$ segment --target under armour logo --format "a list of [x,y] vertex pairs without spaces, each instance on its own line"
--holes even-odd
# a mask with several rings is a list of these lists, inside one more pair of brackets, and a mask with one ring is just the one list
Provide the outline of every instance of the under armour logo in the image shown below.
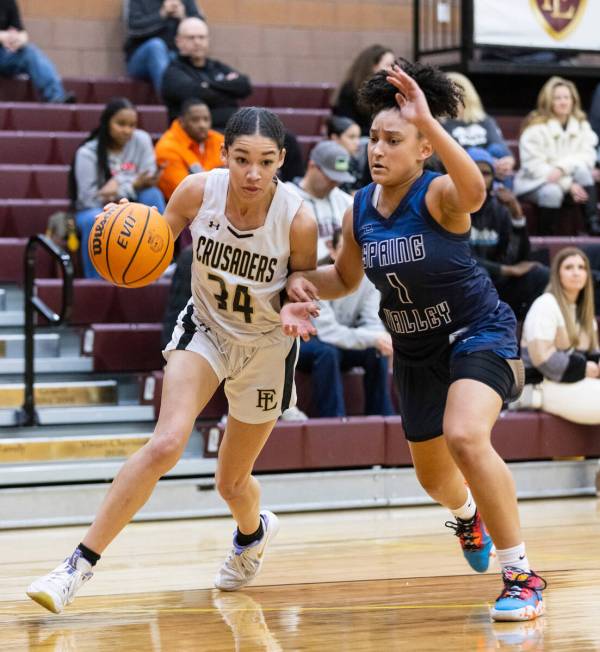
[[211,328],[207,326],[204,322],[199,322],[198,327],[203,330],[204,333],[207,333],[211,331]]
[[213,222],[212,219],[211,219],[208,224],[209,229],[210,228],[215,228],[213,229],[217,230],[220,228],[220,224],[217,222]]
[[260,408],[264,411],[268,411],[273,410],[277,406],[276,395],[275,390],[271,389],[258,389],[258,401],[256,407]]

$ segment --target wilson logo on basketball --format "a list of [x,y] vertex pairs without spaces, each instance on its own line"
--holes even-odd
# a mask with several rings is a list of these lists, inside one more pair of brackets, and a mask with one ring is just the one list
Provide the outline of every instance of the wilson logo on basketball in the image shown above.
[[149,247],[153,252],[158,253],[162,251],[164,247],[164,241],[163,237],[159,234],[151,231],[148,235],[148,239],[147,242]]
[[109,213],[103,213],[100,219],[97,220],[94,226],[92,240],[92,251],[94,256],[97,256],[101,254],[103,250],[103,236],[106,224],[111,214]]
[[124,249],[126,249],[128,245],[133,229],[136,223],[136,220],[134,216],[128,213],[124,218],[122,227],[117,238],[117,244]]

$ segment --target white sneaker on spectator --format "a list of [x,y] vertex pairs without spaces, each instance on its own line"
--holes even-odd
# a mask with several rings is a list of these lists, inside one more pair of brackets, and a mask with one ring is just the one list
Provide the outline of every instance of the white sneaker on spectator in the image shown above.
[[284,411],[280,417],[281,420],[286,421],[303,421],[308,420],[308,416],[297,407],[295,406],[291,407]]

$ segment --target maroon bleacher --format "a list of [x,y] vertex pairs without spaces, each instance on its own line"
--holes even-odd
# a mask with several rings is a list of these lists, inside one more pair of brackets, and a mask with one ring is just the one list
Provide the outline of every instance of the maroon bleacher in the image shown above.
[[31,165],[5,164],[0,166],[0,197],[5,198],[23,199],[28,198],[63,198],[67,196],[68,174],[69,166],[47,165]]
[[518,140],[519,138],[521,129],[525,116],[503,115],[496,115],[498,116],[493,116],[499,127],[505,140]]
[[0,203],[0,238],[10,237],[23,238],[39,233],[45,233],[49,216],[56,211],[66,211],[69,206],[69,201],[65,199],[2,199]]
[[[62,80],[67,91],[75,92],[78,103],[105,103],[113,97],[121,96],[126,97],[136,104],[160,104],[161,100],[155,93],[150,83],[123,77],[111,78],[92,78],[66,77]],[[278,84],[254,83],[252,94],[242,102],[246,105],[277,107],[287,106],[296,107],[327,108],[330,103],[330,98],[335,86],[327,83],[301,83],[292,82]],[[37,98],[30,82],[26,79],[15,79],[1,78],[0,83],[0,101],[34,102]]]
[[[302,422],[278,422],[255,465],[255,471],[271,472],[289,470],[353,468],[379,466],[391,467],[408,466],[412,464],[400,417],[353,417],[345,419],[312,419]],[[550,460],[557,457],[583,456],[592,458],[600,456],[600,426],[586,426],[574,424],[543,412],[503,412],[492,430],[492,442],[494,447],[506,461]],[[205,455],[216,455],[216,451],[205,450]]]
[[[15,283],[22,284],[24,279],[24,258],[25,248],[29,238],[0,238],[0,269],[0,282]],[[43,278],[55,277],[56,272],[54,260],[44,251],[38,251],[36,258],[36,276]]]
[[591,245],[600,246],[600,238],[592,236],[531,236],[530,241],[532,250],[547,249],[549,252],[550,260],[562,249],[566,247],[573,247],[584,248]]
[[296,83],[275,83],[270,85],[269,104],[266,106],[278,107],[330,108],[330,98],[335,86],[326,83],[318,84],[310,84],[300,82]]
[[298,109],[290,108],[288,109],[274,109],[274,111],[279,117],[287,129],[296,135],[312,136],[319,135],[323,124],[330,112],[323,109]]
[[[115,323],[90,324],[89,330],[93,337],[93,343],[89,345],[90,337],[88,332],[84,338],[85,348],[83,352],[93,356],[93,367],[95,372],[142,372],[161,368],[164,362],[161,352],[161,339],[162,325],[153,323],[149,324]],[[88,345],[91,350],[87,350]]]
[[52,138],[48,137],[40,137],[36,132],[8,131],[0,132],[0,164],[27,164],[31,163],[46,164],[52,163],[51,157],[52,153]]
[[[160,280],[146,287],[133,289],[116,287],[102,280],[90,279],[75,279],[73,285],[73,296],[72,311],[69,323],[75,326],[85,326],[95,323],[121,323],[125,322],[142,323],[162,323],[170,286],[170,280]],[[56,311],[60,307],[62,299],[62,280],[43,278],[36,281],[37,295],[50,307]]]

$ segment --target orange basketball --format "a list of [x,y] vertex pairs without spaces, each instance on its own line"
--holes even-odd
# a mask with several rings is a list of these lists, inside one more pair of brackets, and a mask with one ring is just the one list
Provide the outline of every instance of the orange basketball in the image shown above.
[[88,252],[93,265],[102,277],[115,285],[130,288],[146,286],[161,276],[172,260],[174,241],[170,227],[161,214],[153,208],[137,203],[130,203],[116,207],[114,211],[101,214],[94,223],[88,242]]

